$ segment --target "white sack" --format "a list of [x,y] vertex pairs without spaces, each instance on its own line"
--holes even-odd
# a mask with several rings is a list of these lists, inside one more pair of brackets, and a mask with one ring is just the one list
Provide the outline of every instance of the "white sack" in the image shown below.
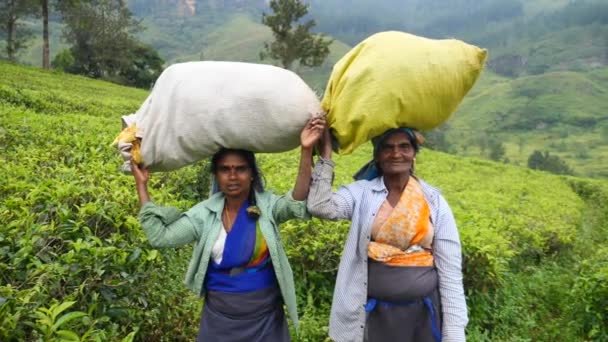
[[[150,95],[135,114],[135,123],[138,129],[137,136],[142,138],[141,153],[144,166],[153,171],[166,171],[173,170],[211,156],[222,147],[244,149],[256,152],[283,152],[299,146],[300,132],[311,117],[321,114],[320,104],[316,95],[299,76],[288,70],[268,65],[231,62],[214,62],[207,61],[175,64],[166,69],[159,77]],[[128,115],[122,120],[133,121]]]

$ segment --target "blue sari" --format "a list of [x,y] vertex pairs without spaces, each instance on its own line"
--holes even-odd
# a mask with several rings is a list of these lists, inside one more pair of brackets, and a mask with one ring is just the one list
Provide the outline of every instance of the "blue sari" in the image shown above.
[[276,285],[276,278],[270,260],[268,248],[255,219],[248,216],[246,209],[249,205],[249,201],[245,201],[239,210],[232,228],[227,235],[221,262],[217,264],[211,259],[205,285],[207,290],[243,293],[267,288]]
[[222,260],[219,264],[211,260],[204,285],[207,291],[197,338],[198,342],[216,341],[233,342],[247,341],[256,342],[274,341],[285,342],[290,341],[289,331],[283,308],[283,302],[265,240],[255,219],[250,218],[246,212],[249,202],[245,201],[239,211],[231,230],[227,235]]

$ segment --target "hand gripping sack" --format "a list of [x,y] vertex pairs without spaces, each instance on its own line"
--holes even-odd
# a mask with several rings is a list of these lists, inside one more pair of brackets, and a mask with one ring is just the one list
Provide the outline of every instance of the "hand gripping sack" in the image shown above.
[[390,31],[376,34],[368,38],[349,51],[334,67],[327,86],[321,106],[328,114],[328,124],[339,146],[338,152],[345,154],[351,153],[356,147],[391,128],[402,127],[411,127],[420,130],[428,130],[438,126],[447,120],[476,81],[483,67],[487,51],[457,40],[433,40],[401,32]]
[[206,61],[175,64],[166,69],[159,77],[151,93],[134,116],[123,116],[123,122],[137,127],[137,137],[141,137],[140,152],[143,166],[153,171],[167,171],[174,170],[212,155],[222,147],[243,149],[258,152],[283,152],[299,146],[300,132],[310,118],[321,113],[320,103],[316,95],[299,76],[290,71],[269,65],[231,62],[214,62]]

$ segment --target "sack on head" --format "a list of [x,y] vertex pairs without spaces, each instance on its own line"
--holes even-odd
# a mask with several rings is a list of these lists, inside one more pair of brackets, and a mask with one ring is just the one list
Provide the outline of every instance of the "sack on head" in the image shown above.
[[206,61],[175,64],[166,69],[159,77],[151,93],[131,120],[137,127],[136,136],[142,140],[140,149],[143,166],[153,171],[171,171],[208,157],[223,147],[270,153],[287,151],[299,146],[300,132],[310,118],[321,113],[320,103],[316,95],[299,76],[290,71],[269,65],[231,62],[210,62]]
[[328,124],[339,145],[338,152],[347,154],[363,143],[391,128],[402,127],[409,127],[421,130],[428,130],[438,126],[447,120],[476,81],[483,67],[487,51],[455,39],[439,40],[429,39],[401,32],[390,31],[376,34],[368,38],[349,51],[334,67],[323,98],[322,107],[328,114]]

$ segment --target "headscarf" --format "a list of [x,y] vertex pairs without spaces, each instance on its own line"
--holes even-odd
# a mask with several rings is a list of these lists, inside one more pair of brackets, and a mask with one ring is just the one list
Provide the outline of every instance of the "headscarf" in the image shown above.
[[356,180],[370,180],[380,176],[380,170],[377,165],[376,160],[380,147],[385,140],[394,133],[401,132],[406,133],[416,153],[419,151],[421,146],[424,142],[424,137],[419,132],[412,128],[406,127],[402,127],[398,128],[393,128],[386,131],[380,135],[373,138],[371,141],[373,145],[373,159],[367,163],[358,171],[354,174],[353,178]]

